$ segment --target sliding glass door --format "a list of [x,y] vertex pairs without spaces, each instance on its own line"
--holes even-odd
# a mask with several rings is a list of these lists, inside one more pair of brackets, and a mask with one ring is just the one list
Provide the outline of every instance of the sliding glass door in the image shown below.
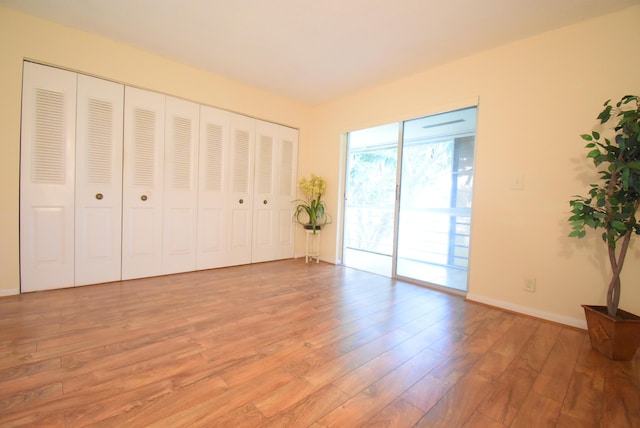
[[351,267],[391,277],[393,256],[396,201],[396,194],[399,124],[396,123],[348,133],[348,147],[344,228],[343,263]]
[[345,265],[394,277],[402,277],[466,292],[470,233],[475,143],[476,111],[474,107],[349,133],[344,234],[343,261]]
[[472,108],[436,115],[404,122],[402,146],[401,191],[398,223],[397,258],[396,275],[459,290],[466,291],[470,233],[476,109]]

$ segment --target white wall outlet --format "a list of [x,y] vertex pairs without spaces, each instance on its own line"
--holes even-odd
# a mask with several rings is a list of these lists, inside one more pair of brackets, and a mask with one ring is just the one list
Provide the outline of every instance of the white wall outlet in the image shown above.
[[536,279],[534,278],[529,278],[525,279],[524,287],[524,291],[534,293],[536,289]]
[[514,190],[523,190],[524,188],[524,175],[520,174],[517,174],[512,176],[511,181],[511,189]]

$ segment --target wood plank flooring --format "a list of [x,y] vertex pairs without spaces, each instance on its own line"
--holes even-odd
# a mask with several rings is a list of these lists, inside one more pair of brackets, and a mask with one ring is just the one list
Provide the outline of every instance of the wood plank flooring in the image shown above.
[[297,259],[0,298],[0,427],[140,427],[550,427],[640,427],[640,356],[629,362],[612,362],[591,350],[586,332],[508,313],[425,288],[339,266],[310,263]]

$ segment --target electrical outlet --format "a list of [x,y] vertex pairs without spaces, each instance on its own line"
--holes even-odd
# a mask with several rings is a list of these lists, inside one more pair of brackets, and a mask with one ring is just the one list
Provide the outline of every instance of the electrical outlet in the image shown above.
[[524,188],[524,175],[520,174],[518,174],[511,177],[511,189],[514,190],[523,190]]
[[524,291],[534,293],[536,289],[536,279],[534,278],[529,278],[525,279],[524,287]]

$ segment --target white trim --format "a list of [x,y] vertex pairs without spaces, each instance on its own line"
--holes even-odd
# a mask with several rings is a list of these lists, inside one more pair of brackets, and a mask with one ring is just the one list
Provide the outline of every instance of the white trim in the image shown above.
[[13,288],[9,289],[0,289],[0,297],[2,297],[16,295],[20,294],[20,292],[19,288]]
[[586,322],[584,319],[568,317],[535,309],[528,307],[516,305],[508,302],[471,294],[467,294],[466,299],[470,301],[476,302],[515,312],[534,317],[562,324],[586,330],[587,328]]
[[[428,107],[414,110],[397,112],[390,115],[386,115],[374,120],[368,120],[344,125],[341,129],[341,136],[354,131],[400,122],[408,121],[434,115],[468,108],[479,107],[480,103],[480,96],[470,96],[470,97]],[[344,168],[344,165],[339,166]]]

